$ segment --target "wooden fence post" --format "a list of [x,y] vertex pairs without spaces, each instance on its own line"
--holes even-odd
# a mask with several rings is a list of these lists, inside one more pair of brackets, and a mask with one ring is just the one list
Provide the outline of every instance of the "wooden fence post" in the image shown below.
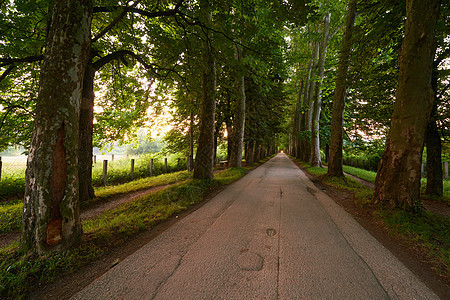
[[103,182],[106,187],[107,179],[107,168],[108,160],[103,160]]
[[111,155],[112,159],[112,162],[114,162],[114,154]]
[[167,173],[167,158],[165,158],[164,161],[164,173]]
[[93,163],[96,164],[96,155],[94,155],[93,158]]
[[[444,178],[447,179],[448,179],[449,175],[448,176],[449,171],[448,173],[448,167],[449,163],[450,162],[446,161],[444,163]],[[0,165],[1,167],[1,163]]]
[[153,158],[151,158],[150,161],[150,165],[149,169],[150,173],[149,171],[150,174],[150,177],[153,176]]
[[135,159],[131,159],[131,170],[130,172],[131,180],[135,179],[134,178],[134,173]]
[[2,157],[0,157],[0,180],[1,182],[2,170]]

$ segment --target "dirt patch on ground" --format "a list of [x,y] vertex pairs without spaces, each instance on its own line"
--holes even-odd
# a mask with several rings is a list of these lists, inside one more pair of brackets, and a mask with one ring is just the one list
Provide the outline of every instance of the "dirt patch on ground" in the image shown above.
[[[361,206],[356,204],[354,197],[351,193],[334,188],[323,183],[316,177],[305,172],[309,179],[315,184],[317,188],[322,190],[334,200],[338,204],[345,209],[346,212],[350,214],[368,231],[382,244],[388,249],[431,289],[442,299],[450,299],[450,278],[439,276],[433,269],[437,266],[432,262],[430,262],[425,253],[417,246],[401,238],[389,235],[387,228],[376,219],[373,213],[378,206],[373,205]],[[299,168],[303,169],[299,164]]]

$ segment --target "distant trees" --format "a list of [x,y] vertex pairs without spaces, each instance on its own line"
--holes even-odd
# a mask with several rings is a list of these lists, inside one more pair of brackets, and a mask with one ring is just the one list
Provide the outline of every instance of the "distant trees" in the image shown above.
[[[311,18],[308,27],[299,29],[304,35],[292,34],[292,52],[302,59],[292,60],[293,79],[290,87],[296,92],[291,94],[293,99],[289,149],[292,154],[314,166],[321,165],[316,153],[323,151],[329,153],[328,176],[343,176],[342,165],[344,148],[347,156],[359,153],[371,154],[375,162],[379,161],[383,152],[383,145],[387,136],[386,149],[379,171],[392,173],[395,178],[380,180],[387,175],[378,173],[376,199],[391,206],[409,209],[417,206],[419,195],[420,164],[423,146],[405,151],[411,156],[417,149],[416,159],[408,160],[395,168],[391,165],[386,172],[388,162],[387,153],[392,151],[394,136],[398,134],[398,140],[407,140],[408,132],[416,132],[412,135],[420,139],[409,144],[422,145],[422,123],[406,124],[404,118],[417,121],[421,118],[429,119],[430,109],[426,106],[393,103],[402,103],[401,97],[412,102],[412,97],[402,92],[402,72],[406,56],[411,55],[406,53],[402,41],[408,31],[404,23],[404,19],[410,19],[411,7],[418,5],[415,1],[399,2],[360,1],[356,11],[356,1],[348,1],[349,8],[343,34],[339,34],[340,28],[331,22],[330,31],[334,33],[333,26],[337,29],[337,39],[331,40],[331,46],[325,67],[325,75],[320,95],[324,103],[324,112],[319,119],[312,122],[311,115],[317,116],[311,104],[320,102],[311,101],[311,91],[316,90],[321,81],[319,58],[319,31],[316,19]],[[427,127],[426,135],[427,181],[426,194],[442,196],[442,152],[441,143],[447,144],[449,101],[442,101],[448,98],[448,74],[442,69],[442,61],[449,57],[448,43],[443,36],[448,36],[449,21],[444,16],[448,15],[449,4],[427,2],[429,7],[440,7],[442,13],[440,18],[430,11],[423,10],[423,25],[427,22],[438,22],[434,32],[424,33],[427,38],[435,32],[437,36],[437,53],[434,57],[432,76],[425,80],[433,89],[433,96],[427,100],[422,96],[421,104],[431,101],[434,105]],[[325,15],[328,7],[323,3],[316,12],[319,18]],[[407,109],[414,107],[421,116],[408,117]],[[398,174],[410,174],[410,180],[415,182],[414,186],[406,184],[407,180]],[[427,72],[415,71],[421,75],[410,73],[407,78],[418,78],[428,72],[428,65]],[[359,16],[350,36],[353,21],[349,22],[349,17],[353,18]],[[335,50],[341,36],[342,36],[342,48],[339,52]],[[399,196],[398,191],[394,186],[405,186]],[[392,129],[400,123],[404,125],[403,129]],[[319,124],[321,128],[317,135],[314,127]],[[424,37],[417,45],[422,45],[427,41]],[[334,94],[333,102],[330,98],[332,90]],[[403,197],[403,200],[394,200],[395,197]],[[337,58],[340,51],[340,61],[338,65]],[[404,185],[397,180],[405,180]],[[317,140],[321,144],[317,148]],[[399,111],[401,106],[405,111]]]

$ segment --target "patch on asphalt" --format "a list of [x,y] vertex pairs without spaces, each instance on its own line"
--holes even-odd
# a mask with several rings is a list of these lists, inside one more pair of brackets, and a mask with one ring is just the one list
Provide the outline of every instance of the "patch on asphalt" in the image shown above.
[[247,251],[243,252],[241,252],[237,262],[240,269],[244,271],[259,271],[263,268],[264,262],[264,260],[259,254]]
[[266,230],[266,234],[270,237],[272,237],[276,235],[277,233],[278,232],[274,229],[270,228]]

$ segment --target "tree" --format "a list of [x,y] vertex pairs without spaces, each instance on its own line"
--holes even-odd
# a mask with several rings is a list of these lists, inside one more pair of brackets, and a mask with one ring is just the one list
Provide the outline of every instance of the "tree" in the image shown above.
[[319,125],[321,109],[322,102],[321,97],[321,88],[322,82],[324,75],[324,69],[326,52],[328,44],[329,36],[329,32],[330,20],[331,14],[329,13],[325,16],[325,20],[323,26],[323,37],[320,45],[318,65],[318,81],[316,84],[313,98],[311,136],[311,166],[321,166],[320,148],[319,129]]
[[333,101],[333,105],[331,127],[330,156],[327,175],[332,176],[343,177],[342,162],[343,127],[343,116],[346,92],[347,84],[347,73],[350,55],[351,51],[352,31],[356,14],[356,6],[357,0],[349,0],[343,38],[341,51],[338,68],[338,72],[336,82],[336,86]]
[[417,0],[408,0],[406,8],[406,17],[405,33],[400,56],[400,70],[396,98],[389,135],[386,144],[375,182],[375,200],[390,207],[397,207],[409,210],[416,210],[420,205],[420,187],[422,152],[424,143],[426,127],[434,100],[431,84],[431,79],[433,60],[436,49],[435,40],[435,28],[439,13],[440,0],[421,1]]
[[68,0],[70,1],[56,1],[53,7],[51,22],[47,40],[43,66],[41,71],[40,84],[33,135],[27,164],[26,179],[26,188],[24,204],[22,245],[24,249],[36,251],[42,253],[64,249],[80,241],[82,232],[78,200],[78,183],[77,152],[79,141],[78,123],[84,71],[88,59],[90,44],[90,29],[92,17],[92,1]]
[[[203,67],[202,76],[202,96],[201,103],[199,131],[197,151],[195,160],[193,177],[197,179],[213,179],[214,156],[214,128],[216,101],[216,67],[211,45],[211,36],[209,30],[206,30],[204,37],[204,44],[201,63]],[[204,10],[205,18],[204,23],[208,25],[212,24],[212,16],[211,9],[205,1],[201,1],[201,9]]]

